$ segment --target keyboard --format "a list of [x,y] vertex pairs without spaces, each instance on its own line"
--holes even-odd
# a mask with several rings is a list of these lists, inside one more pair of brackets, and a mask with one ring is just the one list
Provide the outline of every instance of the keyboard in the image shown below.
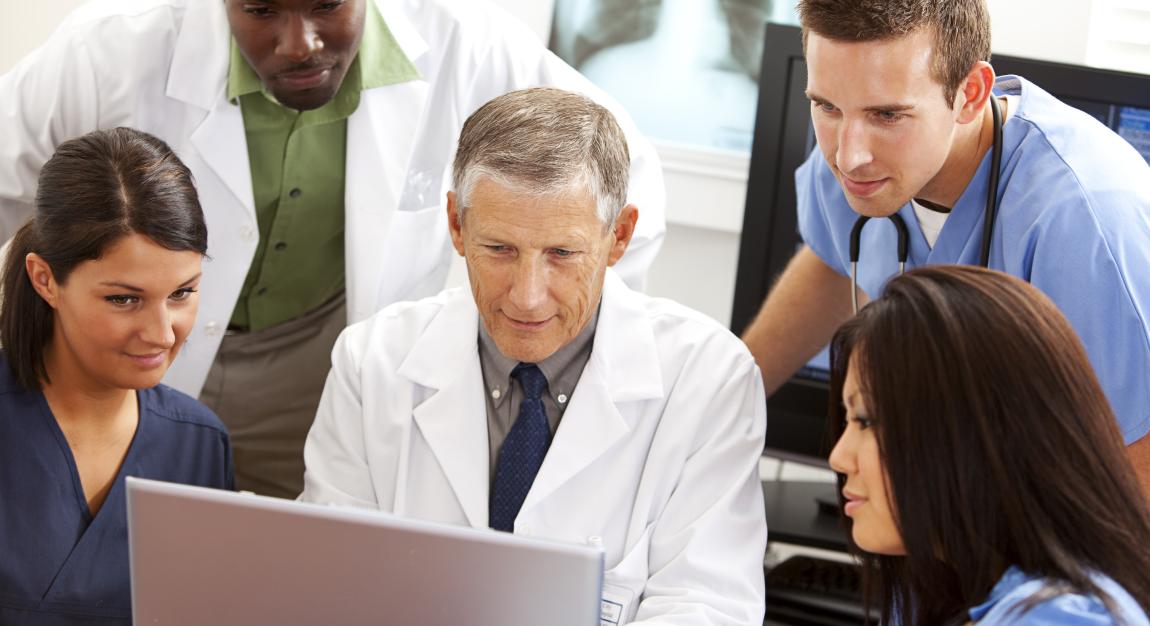
[[766,571],[767,616],[770,621],[792,624],[836,626],[840,624],[856,626],[863,623],[865,615],[862,606],[860,570],[855,564],[804,556],[793,556]]

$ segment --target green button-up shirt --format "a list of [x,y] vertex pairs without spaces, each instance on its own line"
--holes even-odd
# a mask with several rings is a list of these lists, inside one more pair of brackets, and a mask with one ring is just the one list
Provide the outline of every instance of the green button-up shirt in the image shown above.
[[419,73],[396,42],[373,1],[368,1],[361,46],[334,99],[318,109],[300,112],[280,105],[264,86],[232,40],[227,98],[242,109],[259,234],[259,243],[231,319],[231,325],[255,331],[295,318],[326,302],[345,288],[344,236],[344,198],[347,119],[357,108],[364,90],[419,78]]

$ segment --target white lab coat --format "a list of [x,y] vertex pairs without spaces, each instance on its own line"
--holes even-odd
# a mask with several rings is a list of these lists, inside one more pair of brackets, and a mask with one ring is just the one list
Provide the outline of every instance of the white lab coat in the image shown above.
[[[199,394],[259,242],[241,111],[226,99],[230,36],[222,0],[94,0],[75,11],[46,43],[0,80],[0,241],[7,240],[31,213],[38,171],[60,142],[99,128],[131,126],[156,135],[170,144],[194,174],[208,225],[210,261],[204,265],[199,316],[185,348],[164,381],[194,396]],[[358,110],[348,119],[345,199],[346,223],[346,287],[349,322],[362,320],[389,303],[431,295],[443,288],[452,255],[444,207],[457,134],[467,116],[489,99],[516,88],[547,84],[588,93],[614,109],[628,136],[632,157],[630,201],[639,206],[642,217],[636,239],[620,265],[626,279],[639,288],[664,234],[662,178],[657,156],[619,107],[551,53],[518,20],[482,0],[375,0],[392,34],[421,73],[421,79],[364,91]]]
[[[606,559],[605,597],[628,599],[624,615],[649,625],[761,624],[764,610],[763,560],[767,527],[757,467],[765,433],[765,398],[758,368],[742,343],[716,322],[674,303],[633,292],[609,270],[590,357],[514,526],[516,534],[580,543],[601,537]],[[453,289],[419,302],[395,304],[343,332],[333,352],[333,365],[305,450],[306,474],[302,500],[374,508],[410,517],[482,528],[488,527],[489,455],[485,392],[478,353],[478,313],[469,290]]]

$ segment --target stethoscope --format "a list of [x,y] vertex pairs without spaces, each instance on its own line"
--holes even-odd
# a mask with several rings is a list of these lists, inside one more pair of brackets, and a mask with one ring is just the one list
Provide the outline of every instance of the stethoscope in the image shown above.
[[[980,261],[982,267],[988,267],[991,241],[994,224],[998,208],[999,173],[1002,148],[1002,122],[1000,109],[996,99],[992,96],[990,100],[994,125],[990,179],[985,206],[985,212]],[[863,228],[871,218],[867,216],[859,216],[850,232],[851,298],[853,311],[857,314],[859,309],[858,300],[857,269],[860,253],[860,239]],[[894,224],[897,231],[897,249],[900,275],[904,272],[909,250],[909,236],[906,224],[902,217],[896,213],[887,218]]]

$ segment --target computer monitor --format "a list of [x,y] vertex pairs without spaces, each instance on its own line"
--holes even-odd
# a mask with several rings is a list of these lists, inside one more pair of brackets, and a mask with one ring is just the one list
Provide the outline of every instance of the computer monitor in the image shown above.
[[[761,78],[731,325],[733,332],[741,333],[758,311],[771,285],[801,244],[797,226],[794,173],[815,146],[809,103],[804,94],[807,80],[799,27],[768,23],[765,36]],[[1150,163],[1150,76],[996,55],[992,61],[998,75],[1013,74],[1021,75],[1067,103],[1093,115],[1132,143]],[[828,398],[827,356],[822,352],[769,398],[766,454],[825,467],[830,445],[824,433]]]

